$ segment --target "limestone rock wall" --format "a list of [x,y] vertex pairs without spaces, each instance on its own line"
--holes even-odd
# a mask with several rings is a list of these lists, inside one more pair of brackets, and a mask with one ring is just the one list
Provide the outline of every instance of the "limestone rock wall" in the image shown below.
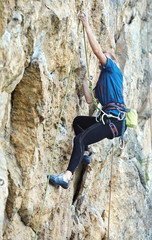
[[[49,172],[51,155],[60,113],[64,99],[72,59],[75,52],[73,72],[71,76],[67,98],[60,125],[52,167],[51,173],[55,174],[66,170],[72,149],[72,141],[74,134],[72,128],[72,121],[75,116],[93,114],[95,108],[86,104],[82,89],[82,80],[86,72],[86,67],[81,24],[78,35],[77,13],[82,1],[46,0],[2,0],[0,6],[0,157],[0,239],[9,240],[27,240],[36,239],[35,234],[46,188],[47,176]],[[89,22],[103,50],[115,53],[124,76],[124,93],[127,106],[135,108],[139,113],[138,125],[137,129],[127,129],[125,136],[125,147],[123,151],[119,149],[118,138],[113,142],[107,139],[91,146],[92,154],[92,162],[88,167],[80,166],[77,170],[68,190],[53,187],[49,185],[43,212],[40,223],[37,239],[68,240],[107,240],[108,222],[110,172],[112,155],[112,142],[114,147],[111,211],[110,226],[110,240],[152,240],[152,182],[151,131],[150,83],[148,76],[152,77],[152,2],[148,0],[127,0],[119,1],[87,0],[84,8],[88,16]],[[88,50],[90,73],[93,77],[94,86],[99,76],[98,62],[88,44]]]

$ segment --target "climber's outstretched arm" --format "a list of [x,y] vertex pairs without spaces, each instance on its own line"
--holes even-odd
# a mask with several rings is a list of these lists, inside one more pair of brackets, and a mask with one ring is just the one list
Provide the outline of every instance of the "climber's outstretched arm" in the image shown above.
[[[88,104],[91,104],[93,101],[89,86],[89,83],[86,76],[85,77],[83,80],[83,88],[86,101]],[[95,96],[95,91],[93,91],[94,93]]]
[[94,53],[102,64],[105,65],[107,64],[107,59],[105,55],[103,53],[100,46],[93,33],[88,23],[87,18],[85,13],[81,13],[83,14],[79,15],[78,19],[79,17],[79,19],[82,23],[86,31],[90,45]]

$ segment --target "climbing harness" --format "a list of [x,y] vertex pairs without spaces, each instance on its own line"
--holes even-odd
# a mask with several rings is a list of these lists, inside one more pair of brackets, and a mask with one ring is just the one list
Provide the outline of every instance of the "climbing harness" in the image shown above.
[[[119,140],[119,145],[120,149],[122,149],[124,148],[124,144],[123,139],[125,130],[126,116],[130,111],[130,109],[126,108],[126,106],[124,104],[111,102],[103,106],[96,114],[96,121],[98,122],[102,122],[105,126],[105,122],[104,118],[106,115],[106,118],[114,118],[120,120],[118,121],[122,121],[122,129],[121,136]],[[114,134],[115,132],[117,133],[116,128],[117,127],[113,124],[110,124],[110,122],[109,122],[109,126],[112,132],[113,136],[114,139],[119,134]],[[117,115],[111,113],[110,114],[110,110],[116,110],[120,113]],[[115,126],[114,128],[112,127],[113,125]],[[105,113],[108,111],[109,113]],[[107,122],[106,123],[107,125]]]
[[[130,112],[130,109],[126,108],[127,107],[123,104],[119,103],[115,103],[111,102],[111,103],[106,104],[108,105],[103,106],[102,111],[103,109],[104,113],[102,116],[102,122],[103,120],[104,115],[113,117],[119,120],[120,121],[122,121],[122,127],[121,136],[119,140],[119,146],[122,150],[124,148],[124,144],[123,140],[125,129],[126,118],[126,114]],[[112,114],[106,114],[106,111],[110,111],[111,110],[116,110],[120,113],[119,114],[115,116]],[[113,133],[114,137],[116,136]]]
[[110,121],[109,126],[113,135],[113,137],[114,139],[117,135],[118,137],[118,131],[114,123],[112,121],[111,123]]
[[[105,124],[104,120],[104,116],[108,117],[109,118],[115,118],[119,120],[123,120],[125,118],[125,114],[129,112],[131,110],[127,108],[126,107],[124,104],[116,103],[112,103],[114,102],[110,103],[109,103],[103,106],[101,110],[100,109],[98,113],[97,111],[96,117],[96,121],[101,121],[102,119],[103,124]],[[118,115],[112,114],[111,115],[110,110],[116,110],[120,113]],[[108,111],[109,111],[109,113],[105,113]]]
[[[137,126],[137,120],[138,116],[136,111],[137,110],[133,109],[125,108],[127,107],[123,104],[119,103],[115,103],[111,102],[113,103],[108,103],[107,105],[103,106],[101,110],[96,114],[96,121],[101,121],[102,119],[103,124],[105,124],[104,120],[104,116],[108,117],[109,118],[115,118],[121,121],[123,121],[122,124],[122,131],[121,136],[119,140],[119,146],[122,150],[124,147],[123,140],[125,129],[125,124],[128,127],[132,128]],[[106,113],[106,111],[110,111],[111,110],[116,110],[120,113],[119,114],[115,116],[114,114]]]

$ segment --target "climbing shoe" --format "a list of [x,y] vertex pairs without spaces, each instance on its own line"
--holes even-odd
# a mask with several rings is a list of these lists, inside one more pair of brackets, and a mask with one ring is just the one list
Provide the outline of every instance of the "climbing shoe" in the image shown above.
[[92,153],[91,151],[89,154],[90,155],[84,155],[82,161],[82,163],[87,165],[91,163],[91,161],[90,157]]
[[62,188],[67,189],[69,187],[70,181],[66,182],[64,179],[64,173],[57,175],[52,176],[54,175],[47,176],[49,177],[49,183],[57,186],[61,186]]

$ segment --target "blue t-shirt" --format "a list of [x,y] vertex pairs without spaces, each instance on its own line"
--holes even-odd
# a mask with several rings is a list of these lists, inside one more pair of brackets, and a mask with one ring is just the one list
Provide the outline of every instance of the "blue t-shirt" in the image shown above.
[[[118,67],[111,59],[107,57],[107,62],[106,66],[102,65],[102,69],[97,83],[95,89],[95,94],[102,106],[106,105],[106,104],[114,102],[115,103],[119,103],[126,104],[124,103],[123,92],[123,76],[121,71]],[[110,112],[111,112],[118,115],[120,113],[116,110],[110,110]],[[109,113],[109,111],[105,111],[108,113]]]

